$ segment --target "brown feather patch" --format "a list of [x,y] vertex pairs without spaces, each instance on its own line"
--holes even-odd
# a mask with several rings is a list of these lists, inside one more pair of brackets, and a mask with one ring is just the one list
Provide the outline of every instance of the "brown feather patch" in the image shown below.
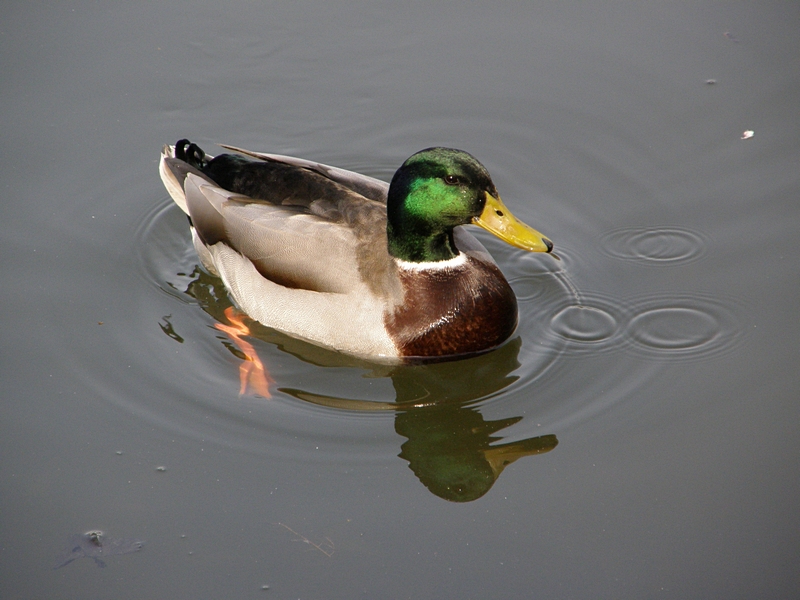
[[399,270],[399,277],[405,292],[405,303],[385,318],[387,330],[404,357],[439,357],[482,352],[497,346],[510,337],[517,325],[517,301],[509,285],[497,267],[468,256],[463,265],[441,270]]

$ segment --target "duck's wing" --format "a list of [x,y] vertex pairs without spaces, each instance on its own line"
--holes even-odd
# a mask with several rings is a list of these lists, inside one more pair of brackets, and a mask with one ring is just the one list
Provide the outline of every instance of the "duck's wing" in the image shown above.
[[289,156],[256,152],[225,144],[220,144],[221,147],[259,160],[282,163],[310,170],[319,174],[369,199],[380,202],[385,204],[388,190],[389,184],[378,179],[343,169],[317,162]]
[[324,346],[354,354],[396,360],[398,349],[385,330],[384,315],[385,309],[403,298],[394,263],[388,258],[385,206],[362,197],[349,199],[343,214],[336,211],[322,216],[308,211],[306,207],[277,205],[224,190],[203,178],[189,172],[184,183],[185,197],[194,228],[195,246],[219,275],[239,307],[250,316],[263,324]]
[[383,296],[390,292],[393,265],[388,256],[386,236],[386,206],[351,193],[349,197],[309,199],[304,204],[276,204],[227,191],[205,178],[188,172],[183,184],[187,207],[197,234],[205,246],[210,247],[221,242],[251,261],[261,276],[284,287],[321,292],[348,294],[366,285],[375,296]]

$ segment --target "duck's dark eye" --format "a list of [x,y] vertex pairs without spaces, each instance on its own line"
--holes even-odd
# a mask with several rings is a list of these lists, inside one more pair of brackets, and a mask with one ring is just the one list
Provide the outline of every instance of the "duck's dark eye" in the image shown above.
[[453,175],[446,175],[444,178],[445,183],[449,185],[457,185],[461,182],[459,178],[457,176]]

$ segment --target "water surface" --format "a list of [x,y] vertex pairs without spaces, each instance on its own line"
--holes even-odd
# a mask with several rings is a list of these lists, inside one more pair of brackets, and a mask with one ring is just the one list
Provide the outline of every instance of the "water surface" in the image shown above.
[[[236,2],[102,5],[86,2],[45,8],[14,2],[0,28],[4,153],[0,210],[3,314],[0,492],[0,593],[1,597],[347,598],[362,597],[789,598],[800,593],[793,563],[800,547],[794,498],[798,497],[798,212],[800,140],[797,6],[793,3],[546,3],[475,5],[305,2],[270,5]],[[238,392],[242,354],[220,328],[230,303],[219,281],[199,268],[183,214],[171,202],[156,173],[160,146],[186,136],[213,153],[216,142],[309,158],[388,180],[407,155],[434,144],[463,148],[485,163],[509,209],[553,240],[561,260],[524,253],[479,232],[520,298],[520,327],[509,343],[492,353],[453,363],[392,368],[340,356],[261,327],[250,340],[273,378],[269,398]],[[64,541],[102,529],[125,541],[148,540],[144,551],[114,556],[99,570],[91,560],[64,561]],[[80,537],[77,558],[93,557],[97,548]]]

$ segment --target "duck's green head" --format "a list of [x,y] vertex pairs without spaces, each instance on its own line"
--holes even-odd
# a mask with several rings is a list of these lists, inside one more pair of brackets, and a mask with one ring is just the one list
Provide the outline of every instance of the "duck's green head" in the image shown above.
[[552,242],[530,227],[515,218],[503,204],[487,170],[476,158],[461,150],[437,147],[423,150],[411,156],[394,175],[388,193],[388,231],[389,251],[394,257],[411,262],[430,262],[451,259],[458,253],[453,240],[453,228],[460,225],[473,224],[483,227],[511,245],[533,252],[550,252],[553,246]]

